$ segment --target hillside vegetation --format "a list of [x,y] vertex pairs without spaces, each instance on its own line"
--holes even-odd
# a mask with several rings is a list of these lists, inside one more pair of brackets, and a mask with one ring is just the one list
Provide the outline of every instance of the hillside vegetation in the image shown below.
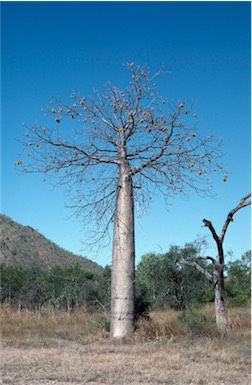
[[84,271],[102,270],[101,266],[83,257],[75,255],[72,253],[65,250],[46,238],[30,226],[24,226],[16,222],[4,215],[0,214],[1,241],[0,250],[0,265],[7,267],[18,267],[27,268],[34,267],[47,270],[57,266],[63,268],[68,268],[75,264],[79,264]]

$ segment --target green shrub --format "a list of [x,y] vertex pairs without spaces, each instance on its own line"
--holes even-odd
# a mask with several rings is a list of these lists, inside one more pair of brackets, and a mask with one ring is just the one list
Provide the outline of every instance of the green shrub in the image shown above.
[[109,332],[110,330],[110,322],[109,318],[100,318],[98,319],[97,320],[97,324],[98,328],[104,331]]
[[146,287],[145,289],[144,285],[137,284],[136,286],[135,305],[135,318],[136,322],[139,318],[148,318],[149,311],[150,307],[150,301],[148,297]]
[[183,312],[179,318],[180,322],[184,325],[185,325],[189,332],[193,334],[208,334],[208,332],[212,330],[213,326],[212,320],[205,314],[200,310],[198,309],[192,308],[188,308]]

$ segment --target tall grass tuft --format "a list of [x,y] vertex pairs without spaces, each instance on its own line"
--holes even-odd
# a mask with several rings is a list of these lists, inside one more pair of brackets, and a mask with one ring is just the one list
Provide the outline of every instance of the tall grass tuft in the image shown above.
[[[109,317],[100,313],[89,313],[85,311],[68,312],[38,311],[21,310],[20,312],[14,311],[7,307],[2,307],[1,316],[1,325],[2,341],[4,345],[19,347],[24,346],[28,347],[53,346],[70,342],[86,343],[94,341],[106,340],[110,338],[109,331]],[[181,339],[188,337],[201,337],[220,338],[215,323],[214,309],[213,305],[207,305],[200,309],[189,309],[184,312],[178,312],[173,310],[159,311],[155,311],[151,312],[148,319],[144,318],[140,318],[137,322],[135,331],[128,339],[133,342],[144,341],[161,341]],[[228,309],[228,313],[229,327],[227,333],[228,338],[248,338],[251,329],[250,308],[232,308]]]
[[184,326],[179,322],[178,318],[180,313],[173,310],[167,311],[154,311],[150,313],[149,319],[140,319],[137,324],[137,327],[135,333],[135,338],[142,340],[140,341],[153,340],[160,341],[184,336],[186,333]]
[[19,312],[15,312],[8,308],[3,308],[1,314],[1,330],[3,339],[3,343],[7,343],[9,346],[24,345],[42,345],[44,346],[53,345],[59,341],[77,341],[96,340],[100,338],[106,338],[108,334],[106,327],[108,320],[101,314],[93,314],[81,311],[71,313],[65,312],[54,312],[46,313],[38,311],[35,312],[27,310],[23,310]]

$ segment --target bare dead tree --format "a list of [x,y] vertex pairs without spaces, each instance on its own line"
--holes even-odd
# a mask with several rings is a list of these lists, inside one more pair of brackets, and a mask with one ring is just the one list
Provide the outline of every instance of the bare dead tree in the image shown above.
[[[202,256],[197,258],[197,261],[190,260],[180,260],[180,263],[193,267],[203,274],[213,286],[215,293],[215,310],[216,322],[217,328],[221,331],[226,331],[228,324],[227,317],[225,308],[224,293],[224,269],[225,265],[224,252],[223,244],[226,232],[229,225],[233,220],[234,214],[242,208],[251,205],[251,200],[247,200],[251,197],[251,192],[242,198],[237,206],[229,212],[225,221],[222,228],[220,235],[218,236],[212,222],[206,219],[203,219],[204,226],[208,227],[216,244],[218,252],[217,259],[209,256]],[[199,264],[199,259],[209,261],[213,264],[213,275],[204,267]]]
[[126,65],[130,75],[130,81],[128,87],[122,90],[108,82],[103,90],[95,90],[91,97],[82,96],[73,92],[71,96],[71,103],[66,103],[55,97],[50,105],[50,115],[55,119],[51,127],[35,125],[26,128],[23,142],[23,152],[16,163],[21,172],[44,174],[46,179],[58,186],[64,186],[70,199],[68,205],[78,217],[82,219],[85,225],[95,225],[96,228],[90,238],[95,244],[107,235],[112,221],[114,226],[113,239],[111,319],[111,334],[116,337],[124,337],[132,330],[134,318],[135,254],[134,214],[136,202],[141,208],[147,208],[156,189],[168,199],[173,194],[184,194],[191,189],[200,194],[211,194],[211,185],[208,179],[212,172],[220,173],[226,179],[220,162],[222,141],[215,140],[213,136],[201,136],[195,122],[196,114],[181,101],[171,104],[160,96],[154,81],[162,73],[163,68],[152,76],[147,68],[130,63]]

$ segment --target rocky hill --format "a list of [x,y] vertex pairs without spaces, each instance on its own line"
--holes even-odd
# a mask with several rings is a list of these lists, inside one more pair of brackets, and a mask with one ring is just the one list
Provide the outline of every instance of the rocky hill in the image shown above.
[[0,214],[1,243],[0,244],[0,265],[11,266],[21,266],[30,267],[35,266],[46,270],[58,265],[63,268],[69,267],[78,262],[84,270],[101,270],[102,267],[86,258],[76,255],[61,248],[51,241],[29,226],[20,225],[4,215]]

